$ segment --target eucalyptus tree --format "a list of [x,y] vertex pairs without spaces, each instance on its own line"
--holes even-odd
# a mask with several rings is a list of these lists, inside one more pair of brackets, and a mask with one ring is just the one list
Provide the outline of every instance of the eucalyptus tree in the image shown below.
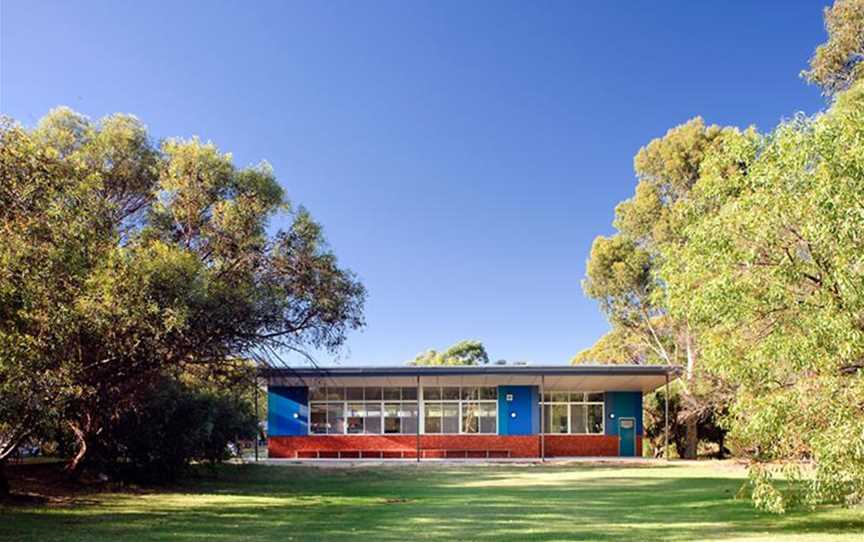
[[[738,448],[752,460],[751,495],[761,507],[780,512],[804,499],[809,505],[823,502],[860,503],[864,498],[864,236],[864,85],[863,81],[838,94],[828,112],[812,117],[798,116],[762,139],[741,139],[707,159],[701,178],[680,214],[688,224],[684,239],[664,266],[672,313],[686,318],[698,331],[703,359],[713,373],[738,385],[728,421]],[[780,464],[793,483],[787,492],[772,482]]]
[[687,428],[684,449],[678,451],[685,457],[696,458],[700,420],[709,420],[718,403],[717,386],[708,384],[698,365],[699,351],[698,337],[686,318],[677,318],[668,311],[668,284],[660,271],[671,249],[682,242],[682,225],[675,210],[687,197],[699,179],[703,160],[712,150],[737,134],[734,129],[705,124],[702,119],[697,117],[657,138],[641,149],[633,161],[638,182],[633,197],[616,206],[614,225],[619,232],[610,237],[597,237],[592,246],[582,287],[589,297],[598,300],[612,327],[611,331],[593,347],[577,355],[573,361],[577,363],[621,353],[623,359],[643,363],[660,363],[682,366],[685,372],[680,425]]
[[[339,349],[349,330],[361,326],[365,290],[350,271],[341,268],[324,240],[321,228],[303,208],[291,208],[269,165],[235,168],[231,156],[200,140],[170,139],[156,145],[137,118],[115,114],[96,123],[64,107],[51,112],[31,131],[5,118],[0,131],[0,344],[0,446],[8,451],[49,414],[59,416],[77,438],[78,451],[70,466],[74,468],[85,455],[91,438],[124,411],[134,407],[138,397],[164,373],[194,366],[216,369],[241,357],[272,361],[288,350]],[[288,227],[271,232],[270,221],[279,215]]]
[[475,340],[463,340],[452,345],[442,352],[432,349],[417,355],[414,360],[409,361],[408,364],[417,366],[432,365],[484,365],[489,363],[489,357],[482,342]]
[[825,94],[830,96],[847,89],[864,75],[864,26],[864,0],[837,0],[833,6],[825,9],[825,27],[830,39],[817,48],[810,62],[810,69],[802,72],[802,76],[810,82],[819,85]]

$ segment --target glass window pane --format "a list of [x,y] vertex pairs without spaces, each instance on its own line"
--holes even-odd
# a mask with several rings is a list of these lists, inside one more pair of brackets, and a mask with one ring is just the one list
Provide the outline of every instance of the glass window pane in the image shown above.
[[442,403],[442,433],[449,434],[459,434],[459,407],[457,403]]
[[479,408],[477,403],[462,403],[462,433],[477,433],[479,430],[479,422],[478,418],[479,412]]
[[400,405],[397,403],[387,403],[384,407],[384,412],[385,416],[384,421],[384,433],[401,433],[401,419],[399,416]]
[[459,395],[459,387],[442,387],[442,398],[445,400],[458,400],[460,396]]
[[345,434],[345,427],[344,408],[342,403],[327,403],[326,407],[327,409],[327,434]]
[[602,404],[598,404],[596,405],[587,405],[587,427],[589,433],[598,434],[603,434],[604,408]]
[[326,394],[327,400],[344,400],[344,388],[340,387],[326,387]]
[[367,402],[365,405],[365,432],[371,434],[381,434],[381,416],[382,412],[380,402]]
[[552,402],[552,392],[547,391],[543,393],[543,402]]
[[586,405],[580,404],[575,404],[570,406],[571,422],[571,429],[573,434],[587,434],[587,430]]
[[417,418],[418,420],[417,406],[417,402],[409,402],[407,403],[402,403],[400,414],[402,418],[402,428],[401,426],[402,433],[415,434],[418,429]]
[[569,401],[569,392],[552,392],[551,397],[552,402],[565,402],[565,403]]
[[544,425],[547,433],[552,434],[558,434],[567,433],[567,419],[568,409],[567,405],[546,405],[544,408]]
[[441,433],[441,427],[442,407],[441,403],[428,403],[424,403],[424,433]]
[[381,400],[382,396],[381,387],[366,387],[365,390],[365,400],[369,401],[376,400]]
[[543,433],[550,434],[551,432],[551,406],[545,403],[542,407],[542,415],[543,425],[542,429]]
[[489,386],[480,388],[480,400],[497,400],[498,396],[498,388],[493,386]]
[[402,400],[417,400],[417,387],[402,387]]
[[588,393],[587,396],[587,401],[592,402],[603,402],[604,400],[604,394],[601,392],[597,393]]
[[314,434],[324,434],[327,432],[326,409],[326,405],[319,403],[310,403],[310,432]]
[[573,402],[583,402],[585,397],[585,396],[584,392],[571,392],[570,395],[570,401]]
[[347,400],[352,401],[363,401],[364,397],[364,391],[362,387],[347,387],[346,390],[346,396]]
[[479,392],[478,388],[474,387],[462,387],[461,390],[461,396],[462,400],[477,400],[479,397]]
[[[364,433],[364,423],[365,409],[363,403],[350,403],[348,406],[348,411],[346,415],[346,421],[347,433],[352,434]],[[362,394],[362,388],[360,388],[361,392]]]
[[424,400],[441,400],[441,387],[424,387],[423,394]]
[[383,390],[384,400],[401,400],[401,388],[395,387],[385,387]]
[[497,420],[496,411],[497,413],[496,403],[490,403],[480,403],[480,427],[479,429],[481,433],[489,433],[493,434],[497,432]]

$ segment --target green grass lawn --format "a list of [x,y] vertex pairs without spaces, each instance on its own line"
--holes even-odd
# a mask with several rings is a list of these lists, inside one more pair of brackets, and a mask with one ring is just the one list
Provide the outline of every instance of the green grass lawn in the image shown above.
[[501,466],[405,465],[370,468],[323,468],[287,466],[224,466],[216,479],[205,479],[171,490],[124,493],[79,495],[72,504],[0,508],[0,540],[76,541],[125,540],[221,540],[288,541],[311,540],[363,541],[452,540],[743,540],[864,540],[864,510],[832,508],[775,516],[755,511],[749,503],[732,499],[742,482],[744,472],[729,465],[708,462],[696,465],[609,466],[569,465],[511,465]]

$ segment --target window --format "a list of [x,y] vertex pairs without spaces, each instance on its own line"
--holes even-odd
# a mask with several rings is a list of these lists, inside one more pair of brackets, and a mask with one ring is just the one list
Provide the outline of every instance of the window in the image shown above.
[[424,432],[433,434],[442,433],[443,404],[426,402],[425,404],[424,427]]
[[310,406],[310,422],[309,427],[310,433],[317,434],[326,434],[327,430],[326,417],[326,405],[322,404],[316,404],[312,403]]
[[543,395],[544,432],[548,434],[604,434],[604,394],[600,392],[584,392],[546,391]]
[[314,403],[310,405],[310,419],[309,432],[315,434],[340,434],[344,432],[345,422],[344,412],[342,403],[326,403],[316,404]]
[[423,392],[424,425],[423,432],[427,434],[495,434],[497,430],[497,387],[492,386],[480,387],[424,387]]
[[480,409],[479,425],[480,433],[497,433],[497,402],[494,403],[482,402],[478,404]]
[[569,432],[568,429],[567,404],[546,404],[544,407],[544,412],[545,432],[549,434],[565,434]]
[[479,403],[475,403],[467,402],[462,404],[462,433],[479,433]]
[[344,405],[341,403],[328,403],[327,408],[327,434],[340,434],[344,433],[345,428],[344,409]]
[[310,434],[352,434],[417,433],[417,388],[384,387],[319,387],[310,389],[310,419],[309,430]]
[[459,405],[454,403],[443,403],[442,420],[442,433],[449,434],[459,434]]
[[[310,388],[310,413],[309,434],[415,434],[418,430],[419,413],[416,387],[326,387]],[[497,407],[498,389],[494,386],[476,386],[470,387],[423,387],[423,432],[429,434],[497,434]]]
[[390,403],[385,402],[384,407],[384,433],[389,434],[413,434],[417,432],[417,402],[412,402]]

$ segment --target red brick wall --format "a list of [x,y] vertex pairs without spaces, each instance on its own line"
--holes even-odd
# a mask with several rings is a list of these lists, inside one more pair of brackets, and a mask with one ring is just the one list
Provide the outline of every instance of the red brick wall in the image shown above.
[[[619,453],[619,437],[604,435],[547,435],[545,439],[546,456],[551,457],[617,457]],[[636,448],[636,455],[641,457],[642,443],[642,437],[637,437]]]
[[[270,458],[324,457],[416,457],[416,435],[335,435],[319,436],[296,436],[270,437],[268,447]],[[420,435],[421,457],[486,457],[487,453],[492,457],[509,457],[540,457],[540,436],[458,435]],[[601,435],[547,435],[545,441],[547,457],[602,456],[618,456],[618,437]],[[641,455],[641,436],[637,440],[637,455]]]
[[[345,457],[381,457],[416,457],[417,439],[415,435],[339,435],[317,436],[300,436],[270,437],[268,447],[270,457],[316,457],[320,453],[321,457],[331,457],[341,455]],[[487,450],[492,457],[506,457],[509,450],[509,457],[539,457],[539,439],[535,436],[459,435],[421,435],[420,442],[423,457],[486,457]]]

